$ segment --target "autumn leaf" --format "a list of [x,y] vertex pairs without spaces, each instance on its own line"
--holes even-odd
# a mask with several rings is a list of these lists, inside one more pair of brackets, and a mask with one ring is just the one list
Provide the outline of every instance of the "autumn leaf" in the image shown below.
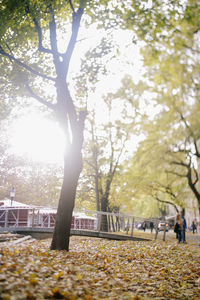
[[36,241],[30,244],[16,244],[11,248],[5,243],[0,244],[1,261],[0,262],[0,291],[1,299],[13,299],[17,300],[24,299],[68,299],[73,300],[82,299],[87,300],[106,299],[113,300],[118,299],[123,300],[170,299],[199,299],[200,289],[200,253],[199,248],[192,245],[179,245],[173,240],[168,242],[156,241],[147,242],[117,241],[112,241],[94,238],[71,237],[70,248],[70,252],[62,251],[49,251],[50,240]]

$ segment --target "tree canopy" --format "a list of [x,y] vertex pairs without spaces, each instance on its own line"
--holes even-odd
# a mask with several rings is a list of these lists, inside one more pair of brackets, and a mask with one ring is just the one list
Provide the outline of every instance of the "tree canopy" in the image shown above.
[[[120,50],[115,47],[108,33],[119,28],[132,31],[132,44],[139,43],[144,64],[144,79],[137,83],[128,75],[122,79],[123,86],[117,90],[115,94],[109,93],[106,101],[110,105],[113,99],[128,103],[121,115],[123,121],[111,122],[103,126],[103,132],[111,146],[110,157],[105,154],[101,148],[105,150],[105,141],[98,143],[98,139],[93,133],[88,158],[102,164],[102,169],[108,169],[108,173],[95,169],[99,185],[101,180],[103,196],[120,191],[124,200],[124,186],[128,190],[130,199],[137,198],[143,204],[146,197],[152,201],[156,200],[163,203],[169,203],[177,209],[177,205],[185,208],[189,192],[194,195],[200,208],[199,174],[198,170],[200,153],[199,144],[199,112],[200,108],[199,97],[200,80],[199,73],[199,39],[200,23],[199,18],[200,8],[195,0],[179,1],[163,1],[159,0],[147,1],[97,1],[93,0],[65,1],[3,0],[0,9],[0,60],[1,98],[0,105],[6,107],[8,100],[11,106],[21,97],[34,99],[53,113],[65,134],[65,146],[63,180],[58,207],[57,219],[51,249],[68,249],[72,212],[74,207],[79,177],[82,170],[82,151],[84,140],[85,121],[88,112],[87,101],[88,93],[94,91],[100,74],[106,75],[107,69],[106,63],[117,56]],[[77,55],[83,59],[79,73],[76,79],[71,75],[76,68],[73,60],[77,44],[87,38],[87,29],[94,23],[98,30],[105,30],[105,34],[100,43],[85,55],[80,51]],[[131,138],[140,141],[137,151],[133,146],[132,159],[126,164],[116,165],[115,152],[119,158],[121,142],[129,133],[130,127],[131,123]],[[111,185],[115,170],[119,170],[125,176],[118,189]],[[95,149],[100,151],[99,157],[95,156]],[[103,187],[107,185],[108,189],[103,192]],[[115,182],[119,182],[119,173]],[[113,142],[113,132],[116,138]]]

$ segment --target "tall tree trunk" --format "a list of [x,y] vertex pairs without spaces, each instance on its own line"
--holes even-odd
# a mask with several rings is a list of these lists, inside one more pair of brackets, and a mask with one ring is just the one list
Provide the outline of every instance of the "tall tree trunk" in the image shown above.
[[[108,212],[109,210],[109,197],[110,189],[113,177],[114,176],[109,174],[107,179],[106,181],[106,185],[105,190],[101,196],[101,211],[104,212]],[[108,232],[108,224],[107,215],[102,215],[101,230],[107,232]]]
[[82,168],[82,160],[80,152],[79,155],[71,155],[70,159],[65,158],[64,167],[64,177],[60,196],[59,203],[57,211],[56,220],[51,247],[52,250],[69,250],[70,229],[71,229],[72,216],[75,202],[76,190],[78,183],[79,176]]
[[75,202],[76,192],[79,177],[82,170],[82,153],[81,153],[83,141],[84,122],[87,114],[85,111],[81,111],[79,116],[79,120],[77,120],[76,130],[73,133],[73,140],[70,149],[67,155],[65,152],[64,163],[64,175],[62,187],[58,206],[56,218],[56,222],[54,230],[53,237],[50,249],[53,250],[69,250],[70,233],[72,218],[73,211]]
[[199,213],[200,215],[200,193],[196,186],[196,184],[199,184],[199,176],[197,172],[195,172],[196,177],[194,181],[193,180],[191,168],[188,167],[188,171],[187,176],[189,186],[191,189],[196,198],[198,205]]
[[[106,232],[108,232],[108,224],[107,215],[102,214],[101,223],[101,225],[100,230]],[[108,199],[103,195],[101,198],[101,211],[103,212],[107,212],[108,210]]]
[[99,175],[98,158],[98,149],[97,144],[98,144],[95,136],[94,129],[94,120],[92,123],[91,121],[92,138],[92,139],[94,146],[92,148],[92,153],[94,164],[95,177],[94,175],[95,182],[95,186],[96,202],[96,207],[97,211],[100,211],[100,207],[99,190]]

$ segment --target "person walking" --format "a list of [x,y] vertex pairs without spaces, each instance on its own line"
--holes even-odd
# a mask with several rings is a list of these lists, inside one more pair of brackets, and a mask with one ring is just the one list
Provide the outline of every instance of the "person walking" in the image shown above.
[[150,225],[151,234],[153,232],[154,224],[151,220]]
[[177,214],[175,218],[174,224],[175,222],[174,231],[176,234],[176,238],[178,241],[179,227],[178,221],[179,219],[179,214]]
[[182,242],[185,243],[186,241],[186,234],[187,224],[184,214],[183,210],[181,213],[181,217],[183,221],[182,231],[181,236],[182,234]]
[[183,228],[184,220],[182,218],[180,213],[178,213],[175,219],[175,225],[174,232],[176,233],[176,237],[178,241],[179,244],[183,239]]
[[145,233],[146,227],[146,221],[144,221],[142,225],[143,230]]
[[196,220],[194,219],[192,222],[192,229],[193,235],[196,231],[197,232]]

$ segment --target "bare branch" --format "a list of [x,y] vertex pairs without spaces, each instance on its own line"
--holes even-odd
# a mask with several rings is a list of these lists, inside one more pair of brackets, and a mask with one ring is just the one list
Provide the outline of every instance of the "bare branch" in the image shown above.
[[55,110],[55,105],[46,101],[46,100],[35,94],[32,89],[31,89],[29,85],[26,85],[26,87],[31,96],[37,100],[39,102],[44,105],[53,110]]
[[192,173],[190,168],[188,171],[187,177],[188,181],[188,183],[192,191],[196,197],[198,201],[199,205],[200,203],[200,194],[197,188],[196,187],[196,183],[198,182],[197,177],[195,181],[196,182],[192,182]]
[[172,188],[168,185],[164,185],[159,182],[156,183],[161,187],[159,188],[153,188],[156,190],[164,193],[165,192],[171,196],[172,198],[176,199],[176,195],[173,193]]
[[182,112],[178,111],[178,112],[180,115],[181,119],[185,125],[186,127],[189,131],[191,135],[193,135],[192,131],[190,127],[191,126],[189,126],[187,121],[183,115]]
[[114,176],[116,170],[119,164],[119,161],[121,156],[124,149],[126,140],[125,139],[121,148],[118,156],[114,167],[112,172],[112,176]]
[[59,72],[61,69],[61,63],[59,59],[59,55],[58,51],[57,42],[56,25],[55,18],[54,14],[52,12],[52,18],[51,22],[49,22],[50,37],[51,49],[53,56],[55,67],[58,75],[61,72]]
[[83,13],[83,8],[79,7],[78,11],[76,12],[74,11],[72,15],[72,31],[70,40],[66,51],[64,56],[64,60],[63,61],[66,66],[66,75],[67,75],[69,67],[69,65],[71,58],[75,45],[79,29],[80,25],[80,23]]
[[173,164],[186,167],[187,168],[189,168],[190,164],[187,164],[182,161],[178,162],[179,161],[171,161],[171,164]]
[[33,21],[35,25],[36,31],[37,29],[38,37],[38,50],[41,52],[48,53],[52,54],[52,51],[49,49],[44,48],[42,44],[42,30],[40,26],[38,21],[34,18],[33,17]]
[[199,152],[196,140],[193,140],[195,148],[195,155],[200,158],[200,152]]
[[33,23],[34,23],[36,29],[38,34],[38,50],[41,52],[50,53],[52,54],[51,50],[49,49],[44,48],[42,45],[42,31],[40,26],[39,23],[34,16],[32,17],[32,16],[28,2],[26,0],[25,5],[25,10],[27,14],[29,13],[32,18]]
[[6,47],[7,47],[11,54],[12,55],[13,55],[12,51],[7,43],[6,42]]
[[129,129],[128,132],[127,131],[126,136],[121,147],[120,151],[115,164],[113,171],[113,177],[114,175],[114,174],[116,170],[116,169],[118,166],[120,158],[125,147],[125,144],[129,135]]
[[194,31],[193,30],[193,34],[195,34],[199,32],[200,31],[200,27],[196,27],[198,28]]
[[193,170],[195,174],[196,178],[193,184],[196,185],[196,184],[199,180],[199,178],[197,170],[193,167]]
[[173,171],[168,171],[168,173],[175,175],[179,177],[186,178],[187,176],[187,174],[183,175],[185,174],[181,174]]
[[7,57],[12,61],[16,62],[18,65],[27,70],[33,74],[37,76],[39,76],[45,79],[51,80],[51,81],[55,82],[55,79],[52,77],[46,76],[46,75],[39,72],[35,70],[29,66],[22,62],[18,59],[17,59],[12,55],[11,55],[3,50],[3,49],[0,45],[0,54],[1,54],[6,57]]
[[71,0],[69,0],[69,3],[74,14],[75,11]]
[[[179,109],[174,105],[176,109],[176,110],[180,115],[181,119],[185,125],[189,132],[192,138],[195,148],[196,153],[194,154],[198,157],[200,157],[200,153],[199,153],[196,141],[195,136],[190,126],[189,125],[189,124],[186,119],[183,115],[181,111],[179,111]],[[184,150],[179,150],[180,153],[182,151],[183,152],[185,151],[185,153],[189,153],[189,151]]]
[[194,53],[200,53],[200,51],[196,49],[194,49],[191,47],[185,44],[183,44],[183,47],[189,49]]
[[156,200],[159,202],[164,203],[171,205],[175,208],[178,213],[179,211],[176,205],[173,203],[169,201],[163,200],[159,198],[157,197],[159,196],[156,196]]

